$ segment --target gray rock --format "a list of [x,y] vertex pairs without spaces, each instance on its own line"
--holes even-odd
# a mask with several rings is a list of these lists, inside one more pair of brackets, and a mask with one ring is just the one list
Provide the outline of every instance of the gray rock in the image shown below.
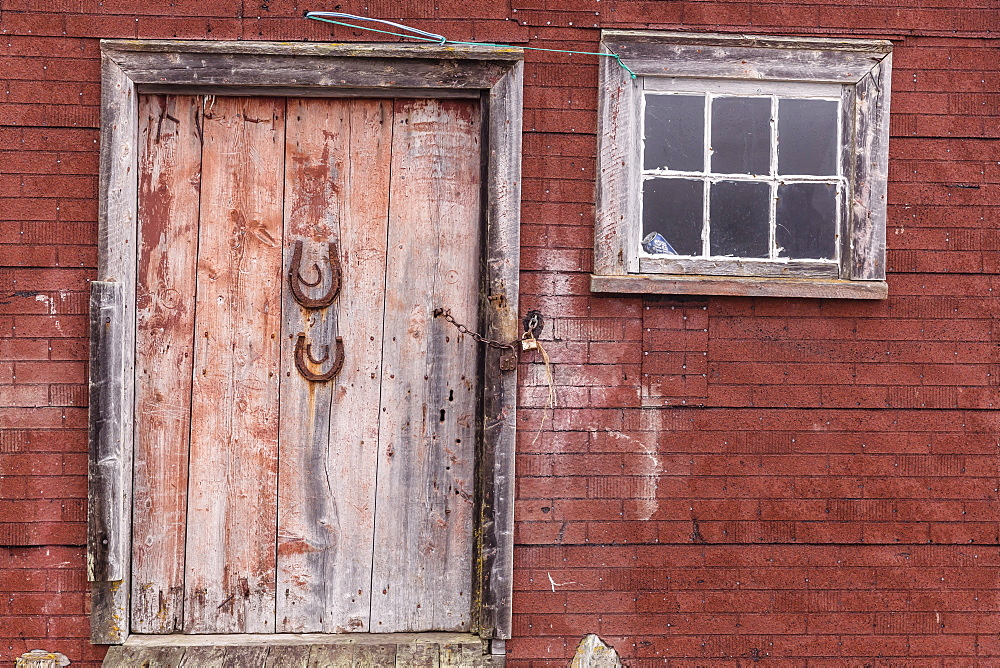
[[16,660],[16,668],[59,668],[69,665],[70,661],[64,654],[57,652],[50,652],[40,649],[36,649],[23,654]]
[[622,664],[615,650],[607,645],[595,634],[589,634],[581,641],[569,668],[622,668]]

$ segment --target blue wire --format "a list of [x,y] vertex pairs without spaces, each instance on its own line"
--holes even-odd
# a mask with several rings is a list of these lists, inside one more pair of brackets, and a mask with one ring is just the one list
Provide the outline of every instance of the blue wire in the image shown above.
[[[589,52],[533,47],[519,47],[514,45],[479,42],[453,41],[434,33],[430,33],[397,23],[378,19],[347,14],[329,12],[306,12],[305,18],[356,29],[365,30],[398,37],[434,42],[440,45],[450,44],[468,46],[482,46],[498,48],[519,48],[527,50],[606,57],[614,58],[620,66],[627,71],[632,79],[638,78],[636,74],[623,62],[618,54],[611,53]],[[374,21],[398,27],[418,33],[411,35],[351,24],[320,16],[329,14],[365,21]]]

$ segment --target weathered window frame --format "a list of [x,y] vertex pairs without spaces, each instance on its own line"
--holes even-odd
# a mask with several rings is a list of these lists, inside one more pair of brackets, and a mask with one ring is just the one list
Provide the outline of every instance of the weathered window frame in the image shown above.
[[[122,644],[129,634],[130,541],[136,312],[135,305],[138,145],[138,95],[145,93],[340,97],[456,97],[480,100],[484,130],[483,252],[479,327],[490,339],[513,340],[519,337],[518,303],[521,120],[522,112],[523,52],[520,48],[356,43],[298,43],[102,40],[102,123],[101,127],[98,274],[91,291],[91,362],[89,440],[88,577],[92,585],[91,643]],[[500,351],[488,347],[484,352],[479,442],[477,446],[477,495],[473,621],[482,639],[510,639],[513,562],[513,510],[517,372],[500,370]]]
[[[883,40],[854,40],[638,31],[602,31],[602,52],[617,55],[635,77],[613,58],[602,58],[599,75],[598,167],[594,270],[591,279],[592,292],[776,296],[876,299],[886,298],[885,243],[891,43]],[[841,85],[841,170],[846,188],[841,199],[838,275],[818,277],[806,269],[790,269],[787,276],[755,276],[752,264],[733,261],[720,270],[715,260],[647,261],[640,267],[639,239],[642,168],[640,115],[645,81],[653,88],[673,79],[738,85],[742,82],[793,82]]]

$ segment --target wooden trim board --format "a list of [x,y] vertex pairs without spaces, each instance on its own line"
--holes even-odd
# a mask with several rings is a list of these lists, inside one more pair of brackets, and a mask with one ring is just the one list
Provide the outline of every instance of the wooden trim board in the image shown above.
[[[510,639],[512,619],[514,471],[516,428],[515,416],[517,387],[517,373],[500,371],[500,361],[495,348],[486,348],[483,375],[482,421],[478,476],[480,505],[477,541],[479,571],[475,583],[479,596],[478,626],[484,637]],[[501,341],[513,341],[520,337],[518,317],[519,226],[509,223],[520,214],[520,152],[523,64],[518,61],[511,70],[511,75],[492,88],[483,106],[487,138],[486,163],[484,262],[486,274],[481,285],[480,314],[486,337]]]
[[726,276],[685,276],[634,274],[626,276],[591,275],[590,287],[593,292],[622,293],[714,295],[780,297],[863,299],[885,299],[887,295],[887,283],[883,281],[861,281],[797,278],[740,277]]
[[130,543],[128,539],[131,514],[131,423],[123,415],[130,402],[126,386],[126,314],[123,285],[119,283],[95,281],[91,283],[90,314],[90,371],[88,489],[88,576],[93,588],[92,640],[98,643],[121,642],[127,634]]
[[[101,485],[89,484],[88,506],[121,504],[124,509],[117,522],[103,539],[119,545],[122,550],[121,569],[112,569],[103,575],[88,568],[92,584],[91,641],[97,643],[116,643],[124,641],[128,634],[128,621],[132,488],[131,484],[133,442],[135,319],[138,123],[138,97],[135,86],[124,71],[108,56],[102,54],[102,118],[107,119],[100,147],[100,189],[98,231],[98,281],[119,284],[121,304],[120,318],[122,329],[115,354],[121,356],[120,363],[110,364],[105,361],[106,352],[92,349],[91,366],[91,382],[115,384],[121,388],[119,409],[113,417],[120,440],[120,465],[113,471],[117,479],[110,479],[111,471],[107,470]],[[102,447],[92,435],[89,448],[89,469],[102,468]],[[93,545],[88,543],[88,564],[94,560]],[[90,414],[90,434],[94,434],[95,414]],[[95,379],[93,373],[102,371],[110,376]],[[91,522],[90,537],[95,533]],[[115,499],[108,495],[114,489]],[[92,305],[92,323],[95,310]]]
[[509,73],[512,65],[518,62],[521,50],[517,48],[442,48],[434,45],[386,44],[316,45],[269,43],[227,42],[102,40],[103,52],[113,59],[134,84],[239,87],[287,87],[345,89],[352,88],[474,90],[490,89]]
[[[121,465],[92,479],[90,504],[101,509],[115,502],[131,510],[135,337],[138,94],[145,91],[230,95],[375,96],[391,97],[396,90],[403,97],[481,97],[486,137],[484,175],[484,273],[480,281],[481,320],[489,336],[509,341],[519,337],[518,310],[522,50],[514,47],[463,47],[403,44],[309,44],[257,42],[102,40],[102,114],[98,277],[121,293],[120,363],[113,361],[99,344],[91,358],[98,382],[121,388],[121,408],[106,418],[103,407],[91,416],[91,426],[112,426],[120,431]],[[481,638],[510,638],[513,555],[513,506],[517,370],[499,373],[496,360],[484,366],[478,479],[484,487],[478,515],[475,562],[484,564],[474,575],[479,593],[478,606],[473,612]],[[130,517],[125,511],[116,522],[93,521],[91,535],[104,530],[113,544],[120,545],[123,557],[113,562],[91,543],[87,559],[105,560],[94,571],[91,641],[100,644],[125,643],[129,629]],[[91,467],[101,462],[101,439],[91,436]]]
[[[617,54],[638,75],[676,76],[706,78],[799,81],[853,84],[866,75],[878,61],[891,51],[891,42],[884,40],[854,40],[810,37],[806,38],[647,31],[621,31],[607,30],[602,32],[602,43],[613,53]],[[712,50],[713,57],[705,57],[706,50]]]
[[[301,56],[330,57],[381,57],[401,59],[429,59],[463,61],[506,61],[512,64],[523,60],[523,49],[515,46],[486,46],[449,44],[443,45],[429,44],[372,42],[342,42],[338,43],[243,41],[157,40],[107,39],[101,41],[107,51],[166,54],[221,54],[288,57]],[[400,68],[408,67],[401,63]]]
[[888,164],[890,86],[892,55],[888,54],[878,63],[855,86],[854,103],[856,141],[853,145],[852,160],[855,168],[850,177],[852,194],[850,224],[851,255],[849,259],[850,278],[856,280],[883,280],[885,276]]
[[[595,223],[595,273],[603,275],[623,275],[638,270],[638,258],[632,250],[639,241],[634,221],[638,219],[638,199],[636,195],[636,185],[641,179],[640,148],[640,101],[642,93],[638,79],[633,79],[614,58],[602,58],[598,68],[600,72],[598,130],[599,143],[597,161],[597,171]],[[602,52],[611,52],[602,43]]]

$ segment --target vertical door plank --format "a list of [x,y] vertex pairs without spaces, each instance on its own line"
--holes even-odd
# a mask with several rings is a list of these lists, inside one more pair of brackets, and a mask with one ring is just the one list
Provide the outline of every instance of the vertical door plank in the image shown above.
[[191,428],[188,532],[186,545],[185,630],[190,633],[273,632],[275,610],[275,555],[279,348],[281,276],[282,183],[284,143],[284,100],[270,98],[208,98],[204,104],[204,137]]
[[476,342],[433,314],[435,307],[449,308],[457,320],[474,327],[478,321],[480,194],[480,132],[478,104],[462,101],[395,101],[383,357],[371,631],[390,632],[435,630],[464,631],[470,626],[471,539],[478,351]]
[[135,415],[132,630],[137,633],[171,633],[183,629],[183,574],[188,472],[187,462],[195,303],[195,289],[201,161],[200,120],[200,98],[189,96],[143,96],[140,100],[139,210],[139,260],[137,280],[136,405]]
[[[282,632],[337,632],[369,630],[379,392],[391,134],[391,101],[365,100],[301,99],[287,102],[284,273],[287,277],[295,242],[305,242],[300,274],[311,282],[317,278],[313,263],[323,267],[324,281],[314,288],[302,287],[313,298],[327,293],[330,272],[325,262],[328,241],[337,243],[343,273],[339,297],[329,308],[302,308],[285,285],[283,303],[281,390],[281,452],[279,473],[277,623]],[[297,333],[305,333],[317,358],[341,335],[346,359],[338,377],[326,383],[307,382],[298,372],[293,361]],[[328,364],[313,365],[316,372],[326,371]]]

